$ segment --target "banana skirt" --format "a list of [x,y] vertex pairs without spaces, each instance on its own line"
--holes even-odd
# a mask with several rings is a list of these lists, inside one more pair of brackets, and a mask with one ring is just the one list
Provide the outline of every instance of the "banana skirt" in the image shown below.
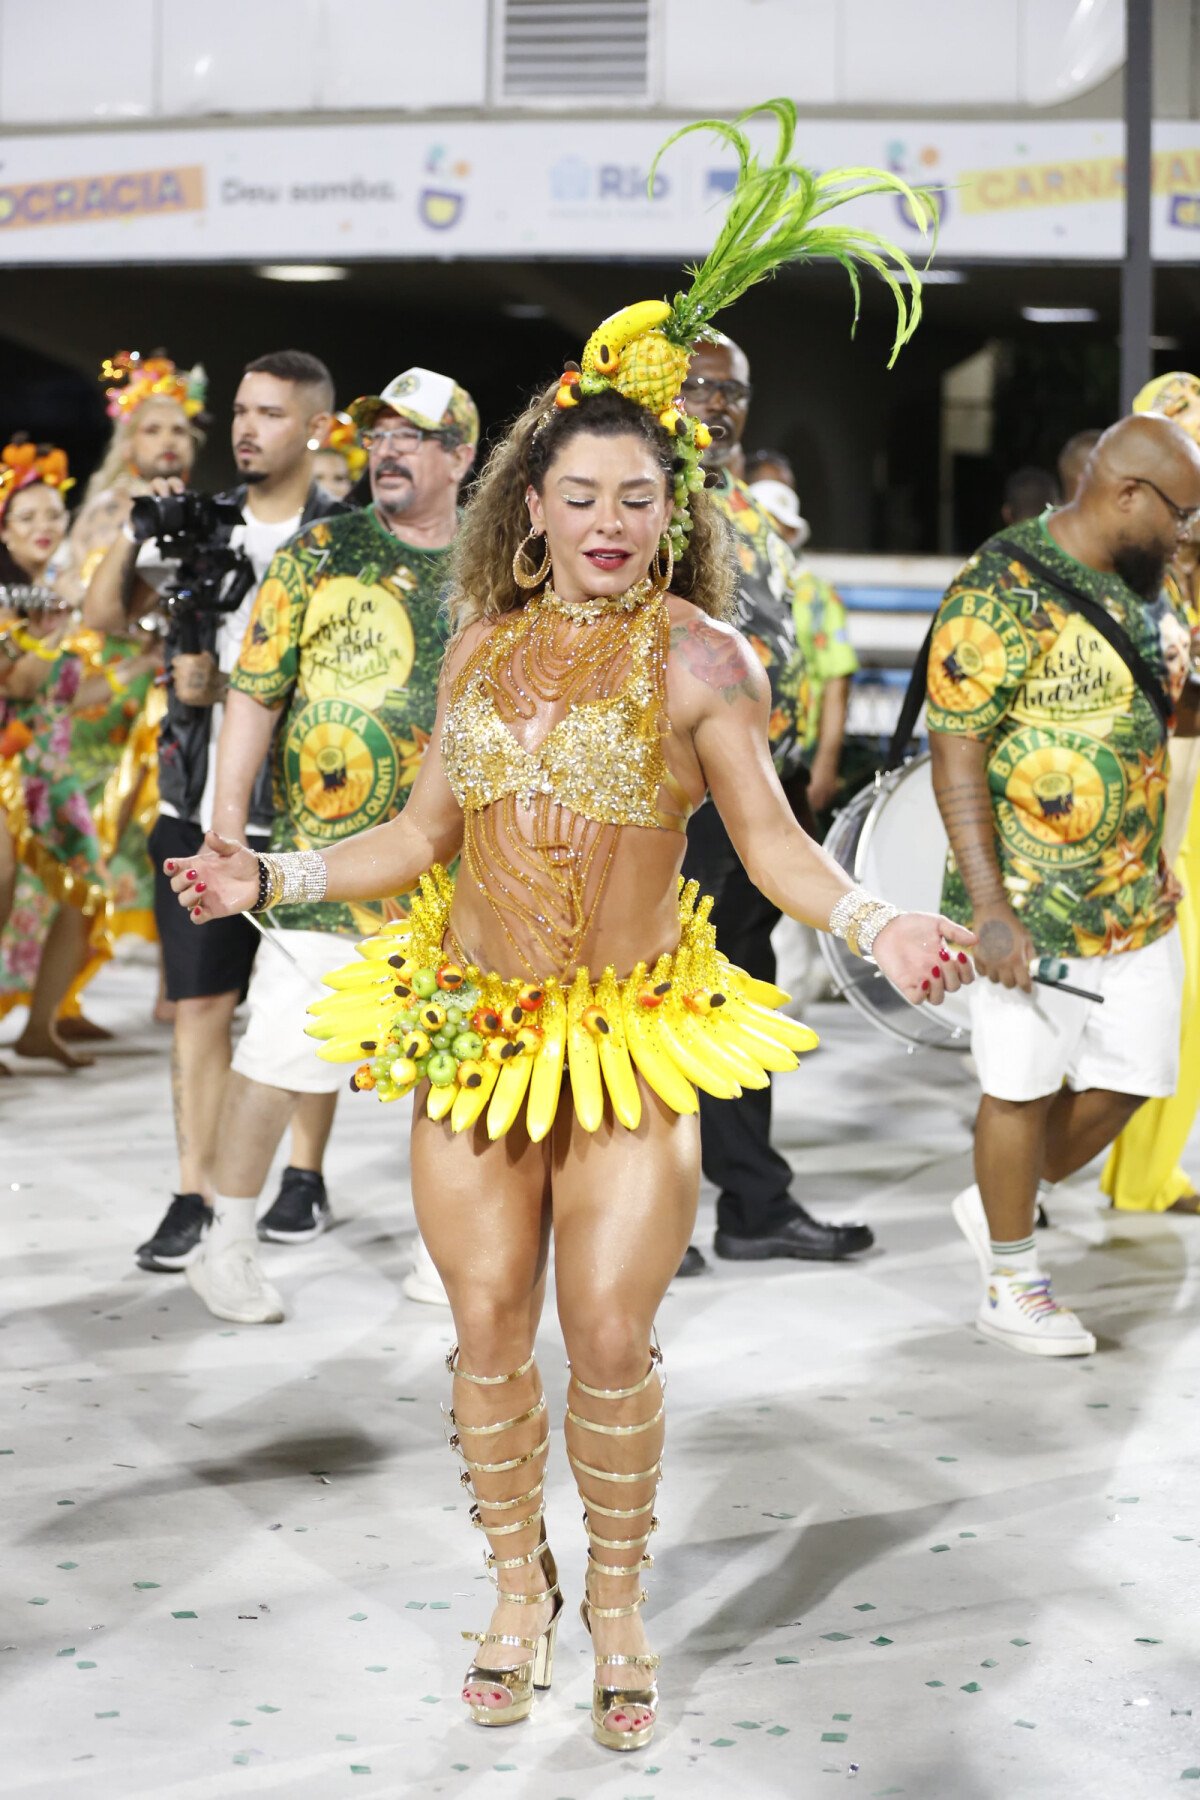
[[797,1054],[817,1046],[817,1034],[776,1010],[789,998],[781,989],[747,975],[720,955],[709,916],[712,904],[693,881],[679,886],[680,947],[620,979],[609,966],[595,983],[584,967],[569,981],[524,982],[449,961],[443,948],[454,885],[444,869],[436,865],[422,877],[407,919],[390,924],[358,946],[358,960],[324,977],[332,992],[309,1007],[310,1031],[324,1060],[354,1062],[350,1087],[395,1101],[427,1079],[426,1111],[435,1119],[448,1118],[454,1132],[467,1130],[485,1113],[488,1137],[499,1139],[524,1111],[528,1135],[536,1143],[550,1132],[565,1075],[582,1128],[595,1132],[604,1117],[606,1093],[617,1122],[636,1130],[643,1107],[637,1075],[678,1114],[698,1111],[697,1088],[717,1098],[737,1098],[746,1088],[765,1088],[772,1074],[797,1068]]

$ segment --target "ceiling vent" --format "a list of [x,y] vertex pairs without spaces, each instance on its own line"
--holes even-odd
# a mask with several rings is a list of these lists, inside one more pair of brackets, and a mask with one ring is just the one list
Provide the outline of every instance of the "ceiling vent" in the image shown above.
[[652,0],[497,0],[496,65],[495,72],[496,104],[530,106],[572,105],[588,99],[645,102],[650,99]]

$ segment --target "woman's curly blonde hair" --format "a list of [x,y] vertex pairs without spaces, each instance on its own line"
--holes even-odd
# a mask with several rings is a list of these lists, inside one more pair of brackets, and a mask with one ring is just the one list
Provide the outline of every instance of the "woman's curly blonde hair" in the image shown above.
[[[450,612],[455,635],[479,619],[494,619],[523,605],[530,595],[513,580],[513,557],[530,530],[525,496],[531,485],[540,495],[550,466],[567,443],[580,434],[637,436],[653,450],[669,492],[674,474],[675,451],[671,437],[648,410],[612,389],[584,399],[573,409],[554,408],[557,381],[533,400],[491,452],[465,509],[453,549]],[[690,508],[693,525],[685,557],[676,562],[670,590],[718,620],[734,616],[738,577],[727,521],[704,490],[692,494]]]

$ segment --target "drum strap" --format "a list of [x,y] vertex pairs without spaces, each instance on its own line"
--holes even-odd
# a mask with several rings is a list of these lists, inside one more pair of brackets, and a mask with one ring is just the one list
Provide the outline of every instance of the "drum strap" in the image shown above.
[[[994,542],[1043,582],[1069,598],[1075,610],[1084,616],[1127,666],[1134,681],[1153,708],[1163,730],[1164,739],[1169,735],[1172,710],[1165,688],[1121,624],[1099,602],[1064,579],[1028,551],[1010,540],[999,538]],[[936,621],[936,613],[917,656],[884,767],[888,772],[900,766],[907,753],[926,694],[929,660]]]

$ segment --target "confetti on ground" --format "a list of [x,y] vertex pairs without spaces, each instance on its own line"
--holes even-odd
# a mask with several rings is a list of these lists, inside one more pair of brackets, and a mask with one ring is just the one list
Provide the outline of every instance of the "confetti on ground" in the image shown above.
[[234,1719],[229,1722],[233,1727],[243,1728],[247,1727],[252,1723],[248,1720],[242,1719]]
[[197,1614],[193,1611],[189,1610],[182,1610],[172,1612],[172,1617],[178,1620],[183,1619],[193,1619],[197,1618]]
[[426,1607],[426,1602],[414,1601],[410,1601],[406,1603],[406,1609],[411,1610],[422,1610]]
[[989,1670],[998,1666],[997,1660],[988,1658],[984,1660],[980,1666]]
[[943,1543],[931,1546],[931,1553],[937,1553],[949,1551],[951,1545]]
[[359,1612],[349,1616],[349,1619],[353,1622],[361,1622],[366,1620],[368,1616],[365,1613]]
[[711,1747],[732,1747],[736,1741],[725,1738],[719,1738],[711,1741]]
[[1191,1780],[1200,1780],[1200,1767],[1194,1767],[1183,1770],[1180,1779]]
[[962,1539],[973,1539],[977,1537],[976,1533],[972,1531],[962,1531],[957,1535]]
[[962,1685],[961,1691],[969,1693],[975,1693],[982,1691],[979,1683],[973,1681]]
[[767,1735],[778,1737],[788,1734],[788,1729],[780,1725],[776,1725],[769,1728]]
[[429,1610],[449,1610],[451,1603],[446,1601],[434,1601],[429,1603]]
[[114,1710],[112,1711],[101,1711],[94,1714],[95,1719],[102,1719],[115,1718],[120,1716],[119,1711]]
[[155,1581],[139,1580],[132,1583],[135,1589],[144,1591],[158,1589],[161,1585]]
[[853,1716],[849,1713],[835,1713],[832,1718],[838,1722],[849,1722]]
[[93,1661],[84,1660],[76,1662],[76,1667],[80,1669],[93,1669],[98,1665]]
[[880,1636],[870,1641],[875,1646],[890,1646],[894,1641],[885,1636]]
[[777,1665],[786,1665],[797,1664],[801,1661],[799,1657],[791,1655],[777,1655],[774,1659]]
[[372,1773],[370,1765],[357,1765],[353,1764],[349,1766],[350,1768],[350,1773],[356,1775],[368,1774]]
[[261,1713],[268,1714],[274,1714],[279,1712],[281,1708],[268,1704],[261,1704],[255,1708]]
[[72,1570],[78,1567],[77,1563],[73,1561],[65,1561],[55,1565],[62,1570]]
[[67,1657],[75,1656],[75,1647],[68,1647],[59,1650],[56,1654],[59,1658]]
[[1138,1637],[1133,1640],[1137,1643],[1145,1645],[1157,1645],[1163,1641],[1152,1637]]
[[1020,1719],[1014,1721],[1014,1726],[1027,1729],[1036,1729],[1036,1723]]
[[440,1703],[440,1696],[434,1695],[426,1695],[421,1697],[423,1702],[429,1704],[436,1704]]
[[1028,1647],[1030,1641],[1019,1637],[1010,1640],[1011,1645],[1018,1647]]
[[863,1612],[876,1609],[873,1603],[859,1603],[855,1605],[854,1610]]
[[924,1684],[928,1687],[933,1688],[940,1688],[944,1686],[944,1682],[937,1680],[929,1680]]
[[737,1728],[745,1730],[756,1730],[760,1728],[760,1722],[744,1720],[734,1722]]
[[821,1742],[842,1743],[847,1741],[848,1734],[844,1732],[827,1732],[822,1733]]
[[336,1735],[335,1741],[342,1742],[354,1742],[358,1740],[354,1734],[344,1734],[340,1733]]
[[844,1641],[850,1641],[850,1635],[839,1631],[834,1631],[829,1633],[821,1634],[825,1641],[839,1642]]
[[386,1672],[388,1666],[384,1665],[368,1665],[366,1668],[366,1672]]
[[49,1603],[47,1597],[33,1597],[28,1602],[29,1605],[42,1606]]
[[935,1459],[943,1463],[956,1463],[959,1459],[955,1456],[945,1455],[940,1455]]

